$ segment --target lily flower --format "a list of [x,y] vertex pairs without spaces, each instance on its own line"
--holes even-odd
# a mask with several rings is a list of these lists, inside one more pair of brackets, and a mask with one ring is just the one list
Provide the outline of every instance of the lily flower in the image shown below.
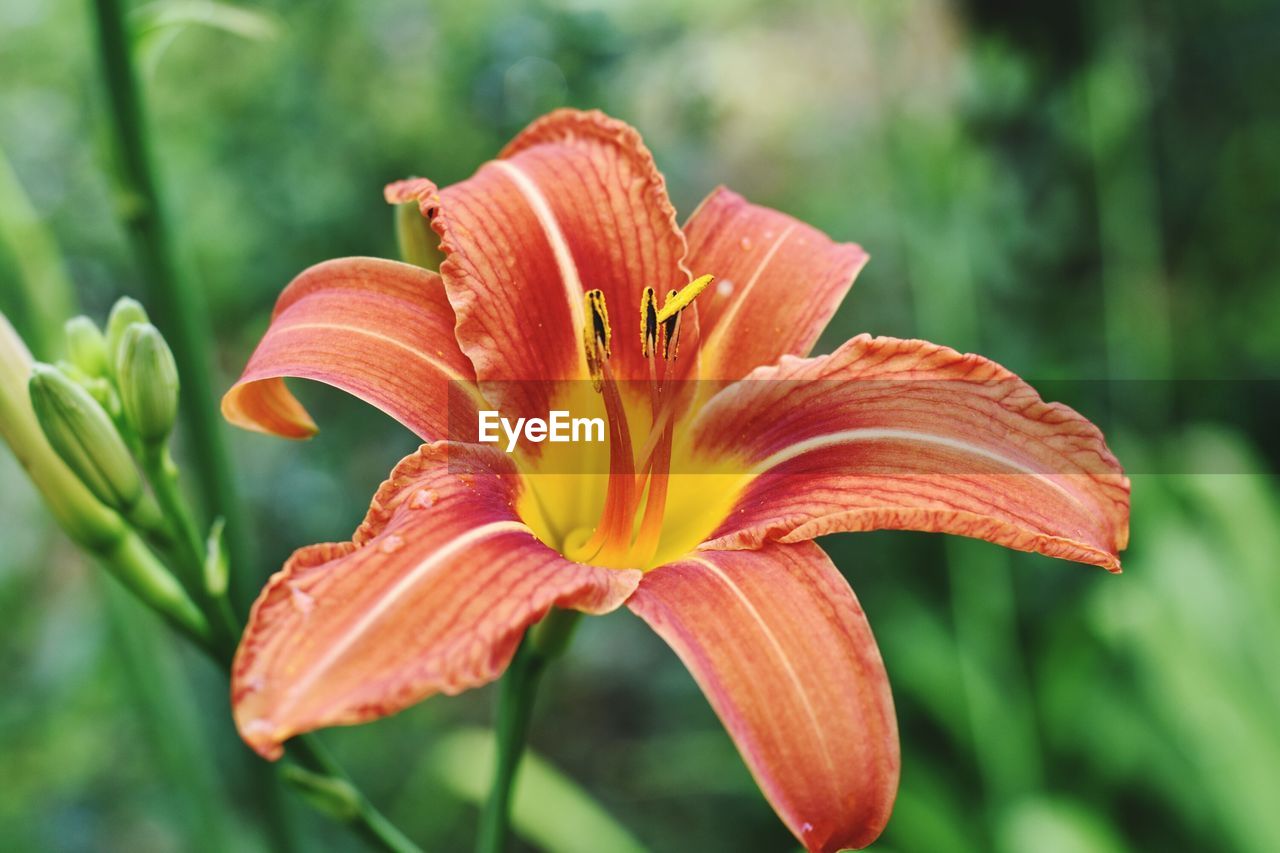
[[[1128,535],[1129,483],[1095,426],[1065,405],[1046,403],[1018,377],[989,360],[923,341],[857,336],[826,356],[807,356],[866,261],[864,250],[720,188],[680,226],[655,163],[636,130],[599,112],[558,111],[535,122],[469,179],[445,188],[416,178],[387,187],[388,202],[416,202],[442,242],[440,271],[370,257],[327,261],[302,272],[279,297],[269,328],[222,407],[226,418],[243,427],[295,439],[317,428],[282,380],[300,376],[344,389],[394,417],[428,443],[394,467],[350,542],[304,546],[273,576],[256,602],[234,663],[232,697],[239,733],[263,757],[278,757],[287,738],[320,727],[361,723],[392,714],[437,693],[453,694],[491,682],[505,670],[526,630],[555,607],[602,615],[625,606],[654,629],[690,669],[775,811],[809,851],[867,846],[885,827],[897,789],[901,760],[889,682],[867,619],[848,583],[813,538],[831,533],[889,528],[949,533],[1117,570]],[[584,408],[602,412],[608,425],[607,457],[596,471],[572,470],[568,453],[589,453],[588,446],[530,445],[511,455],[458,431],[485,407],[513,417]]]

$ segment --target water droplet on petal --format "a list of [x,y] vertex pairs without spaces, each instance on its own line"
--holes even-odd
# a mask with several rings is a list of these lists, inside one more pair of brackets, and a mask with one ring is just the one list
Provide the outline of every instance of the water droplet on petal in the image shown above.
[[716,286],[716,294],[722,297],[727,297],[732,294],[735,288],[735,283],[729,279],[721,279]]
[[289,583],[288,587],[290,595],[290,600],[295,610],[303,615],[307,615],[314,609],[315,603],[313,598],[294,583]]
[[264,678],[260,675],[255,675],[242,682],[242,690],[245,694],[258,692],[264,687]]
[[393,553],[401,548],[405,541],[399,536],[395,534],[391,534],[383,538],[379,545],[379,549],[382,553],[389,554]]
[[427,508],[436,504],[438,500],[439,496],[435,490],[419,489],[414,494],[410,500],[409,507],[416,510]]
[[812,832],[814,828],[812,823],[806,821],[800,828],[800,831],[802,835],[808,834]]
[[269,719],[258,718],[248,721],[240,726],[242,734],[246,736],[251,736],[261,734],[268,734],[274,731],[275,726]]
[[753,244],[750,238],[744,235],[740,240],[740,246],[742,250],[747,251],[751,249]]

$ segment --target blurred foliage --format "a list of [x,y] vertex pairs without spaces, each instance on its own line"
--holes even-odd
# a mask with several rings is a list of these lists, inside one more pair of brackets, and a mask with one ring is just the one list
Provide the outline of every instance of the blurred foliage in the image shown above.
[[[719,182],[866,246],[874,257],[823,341],[828,348],[859,331],[926,338],[988,355],[1032,379],[1155,379],[1175,397],[1181,380],[1275,379],[1280,358],[1280,51],[1280,5],[1259,0],[1030,4],[991,0],[593,2],[589,0],[275,3],[168,2],[135,10],[158,153],[184,253],[208,295],[224,385],[244,362],[283,283],[308,264],[343,254],[393,255],[395,230],[380,187],[410,173],[448,182],[464,177],[526,122],[555,105],[599,106],[640,126],[684,212]],[[870,614],[896,691],[905,760],[899,804],[879,849],[898,851],[1280,850],[1280,573],[1279,414],[1238,397],[1193,423],[1175,422],[1160,394],[1066,401],[1100,420],[1134,476],[1132,548],[1120,577],[980,544],[888,531],[826,541]],[[253,849],[264,844],[252,820],[260,804],[230,725],[221,679],[97,577],[51,529],[11,457],[0,455],[0,684],[0,849]],[[587,622],[570,658],[552,673],[532,739],[551,781],[533,817],[582,809],[655,850],[794,850],[684,668],[638,621],[623,613]],[[5,0],[0,22],[0,306],[40,348],[67,308],[58,280],[68,275],[81,305],[94,316],[137,285],[110,194],[86,5],[78,0]],[[306,446],[236,434],[238,469],[255,515],[264,579],[296,545],[348,537],[378,481],[416,442],[384,417],[325,389],[303,389],[323,432]],[[475,786],[487,762],[468,727],[489,722],[490,690],[425,704],[379,724],[331,733],[329,740],[370,795],[430,850],[466,849],[473,833]],[[355,850],[355,842],[302,813],[295,820],[308,849]],[[531,845],[567,851],[569,842],[525,821]],[[42,282],[33,301],[8,284],[17,274]]]

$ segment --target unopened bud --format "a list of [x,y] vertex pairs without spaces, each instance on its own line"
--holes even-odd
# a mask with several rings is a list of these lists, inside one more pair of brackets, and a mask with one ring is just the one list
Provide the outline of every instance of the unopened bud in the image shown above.
[[88,374],[75,363],[65,360],[59,360],[55,365],[58,370],[86,390],[108,413],[112,418],[114,422],[120,414],[120,402],[114,387],[109,379]]
[[422,214],[416,201],[397,205],[395,209],[395,221],[398,249],[402,261],[428,269],[437,270],[444,256],[439,249],[440,237],[433,230],[429,221]]
[[[30,402],[29,383],[32,361],[26,346],[0,311],[0,442],[7,443],[60,525],[79,545],[96,552],[118,540],[124,530],[119,515],[102,505],[67,466],[49,444],[36,418]],[[11,489],[10,480],[5,479],[4,490]]]
[[225,523],[223,517],[218,517],[213,523],[207,536],[203,576],[206,591],[215,598],[220,598],[226,594],[228,585],[229,573],[228,556],[224,547],[223,538]]
[[71,318],[66,323],[64,329],[66,338],[69,361],[90,377],[103,377],[108,375],[107,346],[106,340],[102,332],[90,318],[82,315]]
[[28,385],[32,405],[41,428],[50,444],[70,469],[102,503],[127,515],[143,497],[143,483],[128,449],[108,414],[88,392],[60,371],[48,365],[34,364]]
[[157,328],[147,323],[136,323],[126,328],[114,365],[124,414],[127,422],[145,445],[164,443],[173,427],[177,413],[179,386],[178,372],[172,352]]
[[148,323],[149,319],[145,310],[140,303],[130,297],[121,297],[114,305],[108,317],[106,332],[108,366],[113,369],[117,366],[120,350],[126,330],[135,323]]
[[286,764],[281,770],[283,779],[289,784],[312,806],[322,812],[342,821],[350,820],[359,813],[360,805],[359,794],[349,781],[312,772],[294,764]]

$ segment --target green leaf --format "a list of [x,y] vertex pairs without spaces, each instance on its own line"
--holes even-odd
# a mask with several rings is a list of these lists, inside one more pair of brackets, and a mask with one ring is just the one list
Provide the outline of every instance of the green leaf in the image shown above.
[[1011,810],[999,824],[999,848],[1010,852],[1034,850],[1040,853],[1122,853],[1126,848],[1122,840],[1098,817],[1082,807],[1066,802],[1038,798],[1024,801]]
[[149,78],[153,76],[163,54],[178,36],[190,27],[202,27],[220,31],[253,41],[266,42],[277,38],[282,28],[280,20],[274,15],[212,0],[164,0],[140,7],[133,14],[133,26],[134,48],[144,75]]

